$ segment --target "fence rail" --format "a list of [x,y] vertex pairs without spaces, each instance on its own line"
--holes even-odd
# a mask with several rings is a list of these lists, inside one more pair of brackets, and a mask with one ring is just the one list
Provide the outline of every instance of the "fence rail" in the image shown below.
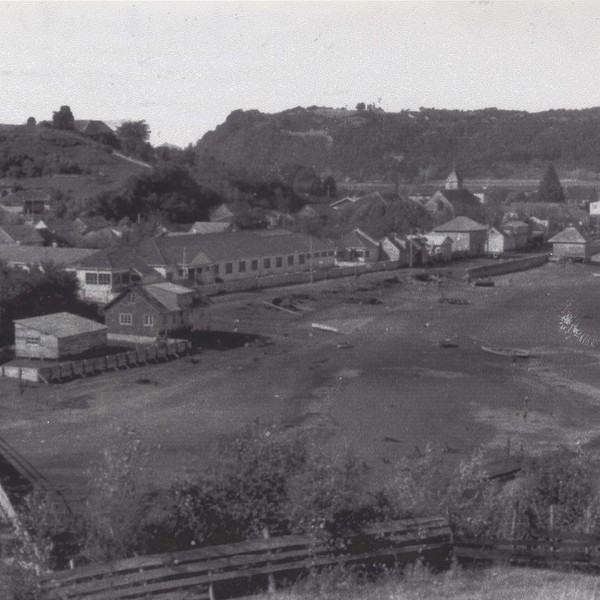
[[353,563],[371,563],[395,561],[410,561],[420,558],[445,561],[450,555],[451,532],[447,522],[441,518],[407,520],[377,524],[347,536],[343,545],[335,545],[330,538],[295,535],[150,556],[139,557],[117,561],[107,565],[81,568],[44,575],[42,579],[45,600],[117,600],[150,598],[154,600],[212,600],[219,597],[221,591],[227,588],[227,595],[245,595],[274,581],[274,575],[295,577],[310,570]]

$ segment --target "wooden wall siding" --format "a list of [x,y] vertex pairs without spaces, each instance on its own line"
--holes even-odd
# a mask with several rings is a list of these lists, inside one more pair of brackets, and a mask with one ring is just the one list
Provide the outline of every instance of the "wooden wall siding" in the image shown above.
[[[59,338],[54,335],[49,335],[15,323],[15,353],[18,358],[28,358],[59,359],[66,356],[78,354],[91,349],[107,345],[107,330],[102,330],[82,333],[74,336]],[[39,338],[39,345],[32,345],[27,343],[27,337]]]
[[168,360],[181,357],[191,351],[191,343],[186,340],[170,340],[161,346],[151,345],[135,350],[89,359],[74,361],[62,362],[54,366],[24,367],[11,366],[10,364],[0,366],[0,376],[44,383],[61,382],[78,377],[85,377],[98,374],[107,370],[116,370],[120,368],[132,368],[145,365],[160,360]]
[[210,547],[167,554],[131,558],[100,566],[86,567],[43,575],[44,600],[114,600],[151,598],[155,600],[194,600],[219,598],[220,587],[235,582],[239,596],[254,591],[258,578],[266,585],[275,580],[269,576],[286,574],[295,577],[310,570],[346,564],[384,562],[447,559],[450,555],[451,532],[447,522],[441,518],[425,518],[378,524],[365,528],[362,532],[349,535],[343,548],[326,538],[296,535]]
[[576,244],[554,243],[552,253],[554,259],[577,258],[585,258],[589,256],[590,252],[590,244]]

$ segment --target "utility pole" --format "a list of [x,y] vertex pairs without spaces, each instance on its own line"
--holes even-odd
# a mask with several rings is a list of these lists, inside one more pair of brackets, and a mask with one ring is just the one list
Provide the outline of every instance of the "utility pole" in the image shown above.
[[313,243],[312,236],[313,235],[309,236],[309,247],[310,259],[309,263],[310,273],[310,281],[311,285],[314,281],[313,268]]

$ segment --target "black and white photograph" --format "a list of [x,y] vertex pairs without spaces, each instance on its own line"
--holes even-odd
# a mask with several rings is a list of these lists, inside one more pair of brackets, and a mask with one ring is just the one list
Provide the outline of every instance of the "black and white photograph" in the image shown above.
[[0,600],[594,600],[600,593],[600,3],[592,1],[110,1],[0,2]]

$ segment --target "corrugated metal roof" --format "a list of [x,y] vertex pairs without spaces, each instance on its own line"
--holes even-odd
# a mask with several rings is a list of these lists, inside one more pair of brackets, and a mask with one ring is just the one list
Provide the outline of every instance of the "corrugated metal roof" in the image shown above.
[[106,325],[66,312],[61,312],[53,314],[17,320],[14,321],[15,325],[23,326],[38,331],[38,332],[59,337],[65,337],[107,329]]

